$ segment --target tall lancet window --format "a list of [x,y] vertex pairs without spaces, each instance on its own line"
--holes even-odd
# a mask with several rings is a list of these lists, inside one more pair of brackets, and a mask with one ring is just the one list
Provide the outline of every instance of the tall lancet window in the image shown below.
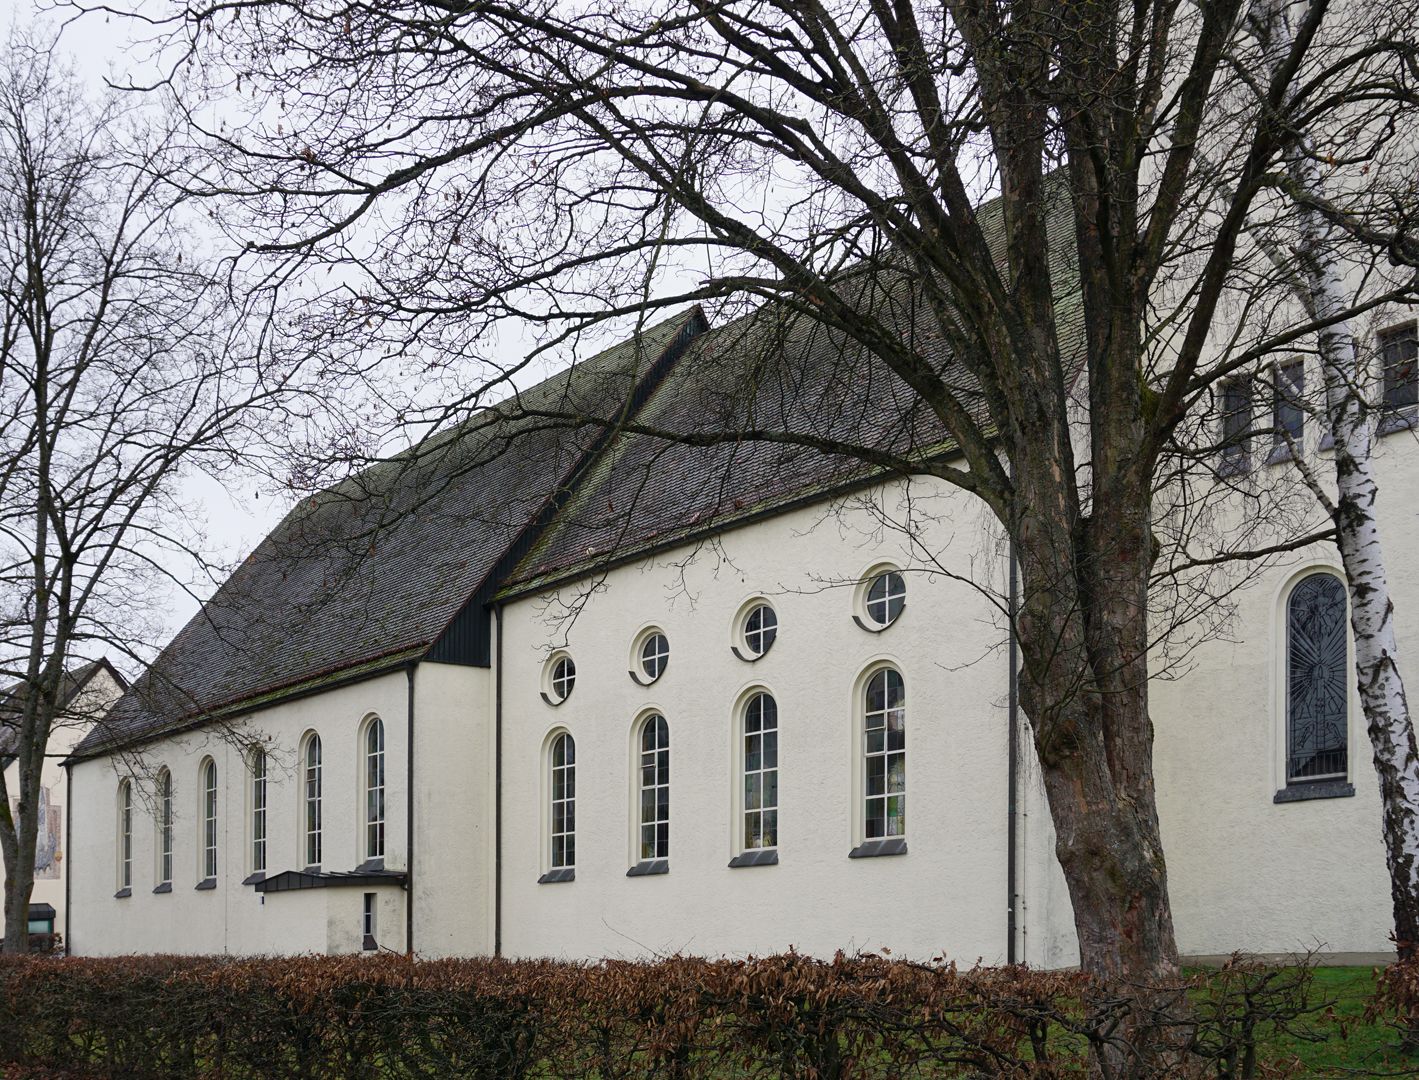
[[884,668],[871,676],[865,689],[864,730],[864,752],[865,838],[869,840],[903,837],[905,833],[905,690],[902,675],[894,669]]
[[556,737],[552,743],[550,760],[551,776],[551,866],[553,870],[575,868],[575,779],[576,763],[574,738],[565,732]]
[[117,877],[120,894],[126,895],[132,884],[132,786],[130,781],[126,779],[120,782],[118,789],[118,837],[117,854],[118,872]]
[[251,872],[264,873],[267,866],[267,758],[263,748],[257,747],[251,751],[250,762],[251,774]]
[[366,728],[364,761],[365,765],[365,856],[366,860],[383,859],[385,852],[385,731],[381,720],[377,717],[371,720]]
[[668,858],[670,813],[669,806],[669,791],[670,777],[668,724],[663,716],[655,713],[645,721],[641,729],[640,748],[640,831],[639,854],[642,861]]
[[202,871],[204,880],[214,880],[217,873],[217,769],[214,761],[209,760],[204,763],[201,771],[202,787]]
[[320,867],[322,856],[322,751],[320,737],[312,732],[307,740],[303,758],[305,863],[307,867]]
[[1286,665],[1287,783],[1300,783],[1345,777],[1348,766],[1348,707],[1350,676],[1348,659],[1347,604],[1344,584],[1333,574],[1320,572],[1304,577],[1291,591],[1287,606]]
[[171,774],[167,767],[160,771],[157,787],[158,791],[158,886],[171,885],[173,874],[173,792]]

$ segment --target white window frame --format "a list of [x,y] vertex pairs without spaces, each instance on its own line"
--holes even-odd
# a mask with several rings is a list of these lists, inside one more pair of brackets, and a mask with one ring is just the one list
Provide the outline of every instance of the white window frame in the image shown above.
[[[648,686],[658,681],[664,674],[667,669],[671,654],[668,635],[658,626],[646,626],[633,639],[630,661],[630,671],[632,679],[642,686]],[[663,648],[656,649],[649,657],[645,651],[657,637],[663,642]],[[647,663],[648,659],[655,662],[654,674]]]
[[[856,683],[855,704],[855,752],[857,834],[860,842],[903,839],[907,836],[905,802],[908,791],[908,762],[906,740],[908,718],[905,676],[895,662],[874,663]],[[887,749],[888,719],[894,710],[887,708],[876,710],[871,708],[869,697],[874,682],[880,675],[889,680],[895,674],[902,684],[901,720],[902,748],[895,751]],[[900,797],[902,826],[898,832],[887,832],[887,800],[894,795]],[[870,774],[872,760],[883,759],[883,792],[874,794],[871,789]],[[869,831],[871,803],[879,800],[882,804],[883,831],[875,835]],[[893,756],[900,758],[901,785],[899,792],[889,792],[887,780]],[[883,748],[875,751],[871,733],[877,728],[870,726],[875,715],[882,717]]]
[[156,785],[157,803],[156,872],[157,884],[171,886],[173,879],[173,791],[171,770],[164,766],[159,772]]
[[[660,709],[650,709],[645,712],[633,727],[633,767],[632,864],[668,859],[670,850],[670,795],[670,734],[668,720]],[[663,747],[658,738],[655,748],[646,751],[644,744],[646,732],[658,720],[664,725],[665,735]],[[654,844],[648,852],[645,840],[647,827],[653,829]],[[654,793],[650,803],[652,810],[650,818],[646,816],[646,795],[648,791]],[[665,794],[663,809],[659,794],[662,788]],[[660,834],[663,826],[665,836],[663,847]],[[650,774],[646,772],[647,763],[652,768]]]
[[248,763],[250,786],[250,841],[249,856],[251,873],[265,873],[268,867],[269,845],[269,763],[264,746],[254,746],[249,753]]
[[372,716],[367,721],[362,732],[361,749],[363,812],[362,833],[360,847],[366,861],[385,858],[386,841],[386,738],[384,725],[378,716]]
[[[779,625],[777,612],[773,605],[763,598],[757,598],[747,605],[739,621],[739,642],[745,651],[745,659],[756,660],[768,654],[776,641]],[[772,620],[772,625],[765,628],[762,613],[766,613]],[[753,625],[756,615],[760,620],[758,628]]]
[[199,836],[200,881],[216,880],[218,865],[218,781],[216,761],[209,757],[204,759],[199,768],[200,823],[201,832]]
[[[566,728],[559,728],[548,738],[546,755],[547,797],[546,804],[548,817],[545,835],[547,839],[546,866],[548,870],[575,870],[576,745],[574,736]],[[565,745],[571,749],[570,761],[564,757],[562,764],[557,763],[557,749]],[[559,861],[557,839],[563,840],[563,850]],[[571,850],[570,858],[565,852],[569,841]],[[559,829],[558,808],[563,811]],[[558,779],[562,780],[562,788],[558,788]]]
[[124,777],[119,783],[117,791],[117,842],[116,847],[117,881],[119,891],[131,890],[133,880],[132,867],[133,846],[132,839],[132,781]]
[[[739,854],[754,851],[773,851],[778,849],[779,774],[778,741],[779,729],[777,696],[768,688],[759,684],[741,695],[737,709],[735,760],[736,794],[734,851]],[[755,732],[750,730],[750,713],[763,699],[768,699],[774,706],[772,729],[761,725]],[[764,843],[763,814],[773,812],[773,843]],[[758,815],[760,827],[760,843],[750,844],[750,815]],[[759,795],[756,806],[751,806],[750,781],[758,778]],[[750,757],[751,741],[759,752],[758,765],[752,769]],[[771,741],[773,746],[773,765],[767,765],[766,745]],[[771,806],[767,795],[771,773],[774,793]],[[764,737],[769,730],[773,735],[772,741]]]
[[317,732],[309,732],[302,742],[300,763],[301,837],[300,855],[306,868],[319,869],[323,855],[323,745]]
[[542,697],[549,705],[558,706],[564,703],[574,692],[577,676],[576,664],[570,653],[564,650],[558,650],[548,657],[543,667],[542,678]]

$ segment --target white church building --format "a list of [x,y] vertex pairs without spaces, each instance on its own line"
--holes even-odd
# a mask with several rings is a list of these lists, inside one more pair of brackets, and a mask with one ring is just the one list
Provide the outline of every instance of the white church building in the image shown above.
[[[70,757],[72,845],[67,941],[76,954],[414,951],[418,954],[586,957],[891,949],[893,955],[1061,966],[1077,962],[1073,924],[1025,718],[1013,706],[1009,629],[980,587],[1006,594],[1010,552],[983,505],[947,486],[875,476],[861,466],[766,443],[700,447],[516,418],[495,406],[417,457],[394,460],[296,507]],[[1387,955],[1390,914],[1377,789],[1348,653],[1345,596],[1334,549],[1320,544],[1281,557],[1237,594],[1235,620],[1152,693],[1159,803],[1179,945],[1186,956],[1317,949],[1342,961]],[[611,418],[624,406],[647,425],[673,428],[713,414],[734,381],[735,324],[712,328],[698,309],[655,326],[518,396],[523,412],[578,411]],[[834,385],[832,341],[806,328],[783,339],[778,422],[869,422],[889,413],[895,391],[886,377],[858,398]],[[1402,642],[1419,634],[1419,566],[1413,558],[1419,449],[1403,423],[1377,450]],[[1414,312],[1396,311],[1384,345],[1397,409],[1414,409]],[[1246,469],[1283,470],[1268,446],[1249,448]],[[1310,693],[1287,674],[1305,664]],[[1323,461],[1318,430],[1303,439]]]

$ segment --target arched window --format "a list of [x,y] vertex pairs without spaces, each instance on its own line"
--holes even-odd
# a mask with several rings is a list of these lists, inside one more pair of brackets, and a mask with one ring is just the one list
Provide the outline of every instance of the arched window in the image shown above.
[[551,819],[550,825],[551,865],[553,870],[575,868],[575,741],[569,733],[563,732],[555,737],[551,745],[550,765]]
[[746,704],[743,722],[743,845],[745,850],[770,849],[777,846],[777,805],[778,783],[777,744],[778,727],[777,706],[774,697],[764,691],[753,695]]
[[304,847],[305,863],[307,867],[318,867],[322,862],[322,750],[319,735],[312,733],[307,740],[303,757],[304,799]]
[[267,866],[267,759],[265,749],[256,746],[250,753],[251,808],[251,872],[264,873]]
[[118,815],[117,874],[120,893],[124,893],[132,887],[132,783],[126,779],[119,783],[117,803]]
[[209,759],[203,764],[201,772],[202,806],[202,872],[204,880],[214,880],[217,874],[217,768],[215,762]]
[[159,774],[157,785],[158,805],[157,849],[158,855],[158,887],[171,885],[173,874],[173,791],[171,773],[167,768],[163,768]]
[[669,785],[670,781],[668,724],[662,715],[654,714],[645,720],[640,733],[640,837],[639,852],[642,861],[669,858]]
[[867,683],[864,695],[864,833],[867,840],[905,836],[905,691],[903,677],[893,668],[884,668],[873,674]]
[[385,851],[385,731],[381,720],[375,716],[366,727],[364,752],[365,826],[365,856],[366,860],[383,859]]
[[1343,583],[1333,574],[1318,571],[1301,579],[1292,590],[1287,603],[1286,636],[1286,693],[1287,783],[1300,783],[1345,777],[1348,766],[1348,724],[1349,676],[1347,621],[1347,600]]

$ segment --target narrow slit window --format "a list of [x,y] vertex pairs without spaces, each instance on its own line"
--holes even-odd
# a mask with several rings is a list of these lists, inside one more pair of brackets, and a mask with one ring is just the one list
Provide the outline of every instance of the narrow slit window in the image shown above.
[[1304,435],[1305,413],[1303,405],[1304,397],[1304,363],[1298,359],[1279,365],[1276,370],[1273,415],[1274,443],[1279,446],[1286,446],[1288,436],[1291,441],[1298,444],[1302,441]]
[[120,783],[118,791],[119,840],[118,845],[118,877],[120,890],[130,889],[132,885],[132,786],[130,781],[125,780]]
[[1221,387],[1222,425],[1222,456],[1224,465],[1237,469],[1245,468],[1249,461],[1250,437],[1253,426],[1253,382],[1250,376],[1239,376],[1225,381]]

